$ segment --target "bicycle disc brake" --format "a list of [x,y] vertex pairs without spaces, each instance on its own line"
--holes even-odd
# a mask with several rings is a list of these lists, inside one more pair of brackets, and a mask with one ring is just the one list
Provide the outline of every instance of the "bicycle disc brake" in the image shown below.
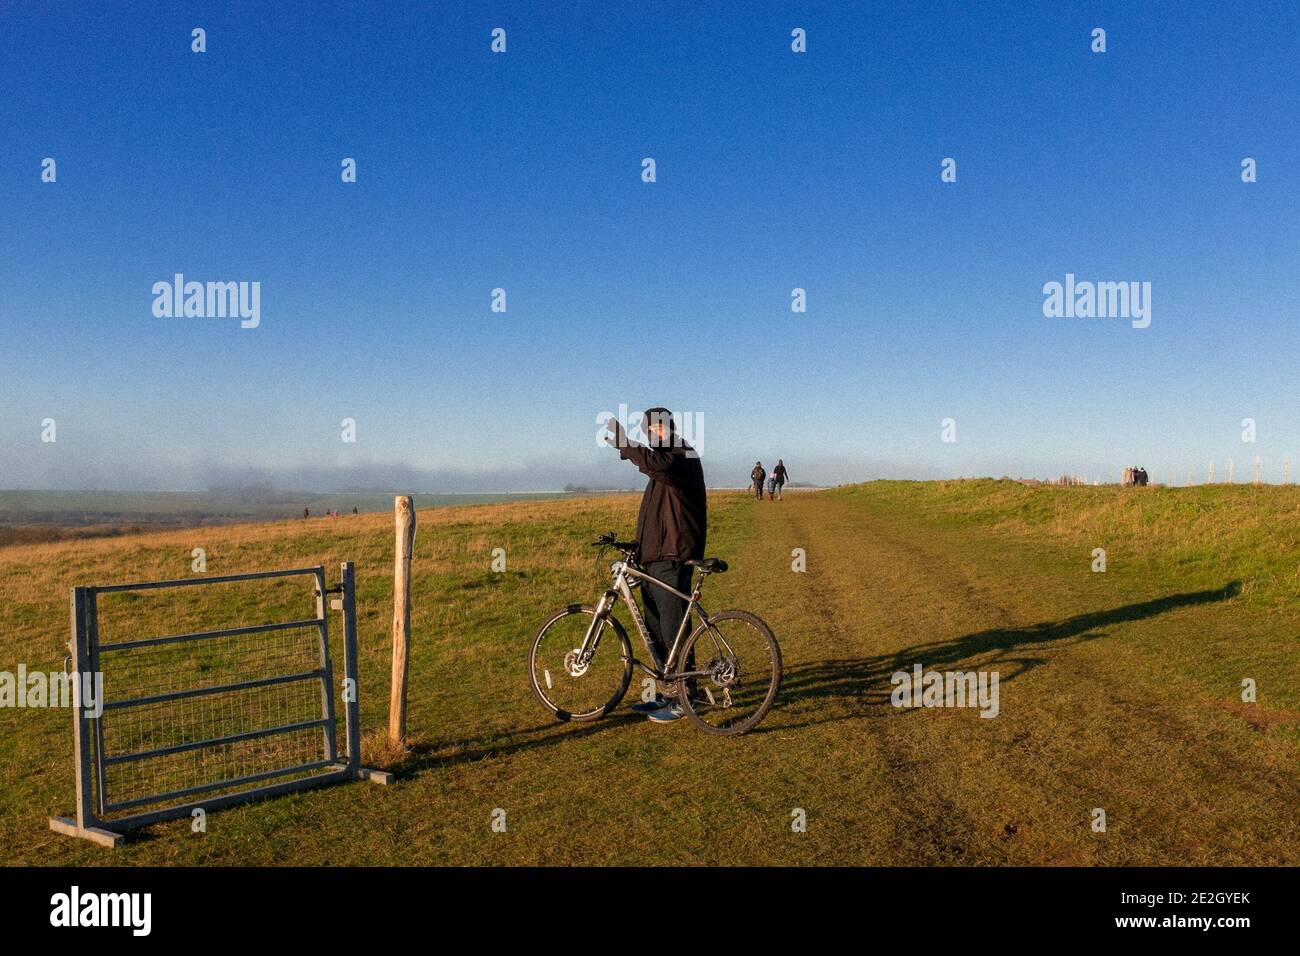
[[709,661],[705,668],[707,674],[714,685],[723,688],[731,688],[738,685],[740,675],[738,662],[734,658],[716,657]]
[[577,678],[582,676],[586,673],[590,662],[584,663],[578,663],[581,653],[580,649],[575,648],[567,653],[564,658],[564,670],[571,677]]

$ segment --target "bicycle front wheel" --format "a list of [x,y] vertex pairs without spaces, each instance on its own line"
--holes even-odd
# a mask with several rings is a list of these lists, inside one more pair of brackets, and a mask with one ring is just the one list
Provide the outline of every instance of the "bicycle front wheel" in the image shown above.
[[744,611],[730,610],[719,613],[694,631],[687,642],[680,672],[697,675],[680,681],[679,699],[688,716],[700,728],[718,735],[740,735],[753,728],[764,718],[776,699],[782,674],[782,664],[779,646],[770,628],[757,616]]
[[622,699],[630,683],[633,665],[631,644],[622,625],[611,615],[604,620],[592,658],[583,666],[578,660],[584,638],[595,614],[595,607],[571,605],[551,616],[542,624],[530,647],[529,664],[531,686],[539,701],[561,721],[589,721],[597,719],[612,711]]

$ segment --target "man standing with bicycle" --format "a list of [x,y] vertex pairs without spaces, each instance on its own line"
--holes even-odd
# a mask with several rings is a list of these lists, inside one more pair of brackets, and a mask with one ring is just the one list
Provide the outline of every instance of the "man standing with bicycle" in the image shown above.
[[[682,593],[690,593],[693,568],[684,562],[703,559],[707,532],[707,505],[705,481],[698,452],[677,435],[671,411],[658,406],[643,413],[642,428],[648,444],[631,442],[617,418],[611,417],[606,425],[611,434],[606,441],[619,450],[621,458],[631,461],[649,479],[640,506],[636,531],[638,565],[648,574]],[[665,661],[687,610],[687,601],[661,588],[642,587],[645,621],[660,660]],[[655,700],[633,706],[633,710],[645,713],[654,722],[671,722],[685,715],[679,704],[656,693]],[[687,661],[687,669],[694,669],[694,661]]]

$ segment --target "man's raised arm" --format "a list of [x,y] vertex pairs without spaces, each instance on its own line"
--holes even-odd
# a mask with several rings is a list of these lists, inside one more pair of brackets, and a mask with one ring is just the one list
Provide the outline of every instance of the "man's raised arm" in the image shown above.
[[674,458],[668,450],[649,446],[634,442],[629,438],[616,417],[610,417],[607,422],[606,428],[611,434],[605,437],[606,442],[619,450],[621,458],[632,461],[641,472],[649,477],[665,478]]

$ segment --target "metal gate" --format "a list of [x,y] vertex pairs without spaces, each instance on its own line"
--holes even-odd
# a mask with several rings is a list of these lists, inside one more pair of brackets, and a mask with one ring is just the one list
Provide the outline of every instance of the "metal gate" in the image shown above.
[[[360,766],[354,567],[344,561],[340,585],[327,589],[324,567],[118,585],[72,588],[71,672],[80,688],[102,674],[102,691],[97,714],[85,709],[82,694],[74,694],[77,818],[50,817],[51,829],[111,846],[120,845],[125,830],[245,801],[354,778],[389,784],[392,776]],[[100,641],[99,595],[297,577],[310,578],[314,585],[316,616],[254,625],[106,642]],[[340,755],[335,706],[336,694],[328,631],[328,609],[342,610],[344,679],[341,686],[345,731],[343,751]]]

